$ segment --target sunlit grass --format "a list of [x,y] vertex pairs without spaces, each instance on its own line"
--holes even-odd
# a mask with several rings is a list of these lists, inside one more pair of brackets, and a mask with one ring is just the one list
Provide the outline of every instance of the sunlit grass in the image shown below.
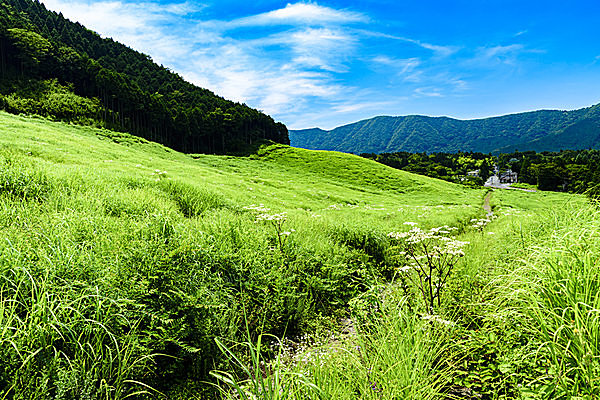
[[[495,191],[490,200],[497,219],[472,227],[486,215],[481,206],[486,192],[402,172],[349,154],[310,151],[266,144],[248,157],[185,155],[125,134],[0,114],[0,359],[0,398],[22,399],[69,398],[190,398],[233,397],[235,384],[250,397],[265,398],[265,387],[270,387],[270,398],[373,399],[410,399],[459,398],[468,394],[482,398],[593,398],[598,395],[598,220],[597,210],[582,197],[543,192]],[[453,267],[433,316],[426,311],[415,286],[401,276],[398,261],[391,251],[389,233],[410,230],[409,221],[425,230],[445,225],[456,227],[466,255]],[[305,345],[284,355],[264,343],[271,337],[307,338]],[[351,321],[351,333],[339,334],[341,319]],[[279,226],[263,215],[286,215]],[[248,369],[262,360],[269,370]],[[214,389],[219,373],[222,393]]]

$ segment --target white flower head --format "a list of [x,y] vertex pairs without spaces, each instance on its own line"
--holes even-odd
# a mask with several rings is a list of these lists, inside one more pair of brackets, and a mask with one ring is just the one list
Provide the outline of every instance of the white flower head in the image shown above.
[[266,213],[260,214],[256,217],[256,221],[286,221],[287,219],[287,214],[288,213],[284,212],[283,213],[275,214],[268,214]]

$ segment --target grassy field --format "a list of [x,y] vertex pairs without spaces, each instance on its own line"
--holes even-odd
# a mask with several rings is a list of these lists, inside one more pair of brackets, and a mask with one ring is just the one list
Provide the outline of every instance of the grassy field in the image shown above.
[[[596,209],[582,197],[540,192],[495,191],[490,198],[496,218],[486,222],[482,204],[486,192],[406,173],[351,155],[295,149],[279,145],[263,145],[247,157],[185,155],[129,135],[0,113],[0,360],[0,399],[160,398],[381,399],[476,398],[594,398],[599,395],[598,304],[596,271],[598,222]],[[417,227],[428,233],[434,227],[465,243],[445,282],[438,281],[439,299],[429,307],[401,242],[388,235],[395,231],[398,238]]]

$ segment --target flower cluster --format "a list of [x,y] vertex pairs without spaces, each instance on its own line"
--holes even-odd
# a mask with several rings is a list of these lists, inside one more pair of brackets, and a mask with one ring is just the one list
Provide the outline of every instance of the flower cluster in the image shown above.
[[266,213],[271,210],[270,209],[265,207],[262,203],[258,205],[253,204],[246,206],[243,207],[244,209],[256,211],[263,213]]
[[445,225],[440,227],[432,228],[426,231],[416,226],[417,224],[413,222],[406,222],[403,224],[413,226],[412,230],[401,232],[392,232],[388,234],[391,239],[402,240],[409,244],[416,244],[425,241],[436,240],[446,241],[448,238],[441,235],[449,234],[453,231],[457,230],[458,228]]
[[491,215],[486,218],[480,219],[475,218],[470,220],[471,226],[477,230],[481,232],[488,224],[492,222],[492,220],[496,219],[497,217],[493,215]]
[[166,171],[162,171],[159,169],[155,169],[154,172],[151,173],[151,175],[156,176],[156,181],[158,181],[164,178],[166,178],[167,173]]
[[275,214],[270,214],[264,213],[257,215],[256,220],[256,222],[264,221],[285,222],[287,219],[287,214],[288,213],[284,212],[283,213]]
[[[284,249],[286,244],[289,237],[296,230],[292,229],[286,231],[282,230],[284,225],[287,220],[287,213],[285,212],[276,214],[272,214],[262,213],[256,216],[255,222],[265,222],[269,223],[273,227],[277,244],[280,251],[284,254]],[[261,206],[254,207],[256,209],[261,208],[261,210],[269,210]]]
[[424,320],[430,321],[443,325],[450,326],[454,326],[455,324],[453,321],[445,320],[441,318],[441,317],[437,315],[428,314],[426,315],[421,316],[421,319]]
[[432,311],[435,303],[439,306],[441,305],[441,294],[448,278],[454,266],[465,254],[463,248],[470,242],[460,241],[450,236],[458,228],[445,225],[425,230],[419,228],[415,222],[405,222],[404,224],[412,227],[409,231],[388,233],[388,237],[398,242],[397,246],[392,247],[400,264],[397,270],[413,282],[420,291],[429,310]]

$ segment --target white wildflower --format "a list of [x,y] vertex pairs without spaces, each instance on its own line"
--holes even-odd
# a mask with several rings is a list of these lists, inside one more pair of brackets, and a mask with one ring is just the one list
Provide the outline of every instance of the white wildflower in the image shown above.
[[288,213],[284,212],[283,213],[275,214],[268,214],[266,213],[260,214],[256,217],[256,221],[283,221],[287,220],[287,214]]
[[453,326],[456,324],[452,321],[446,320],[437,315],[424,315],[420,318],[423,320],[431,321],[445,325],[449,326]]
[[270,208],[265,207],[262,203],[258,205],[253,204],[246,206],[243,207],[244,209],[257,211],[263,213],[270,211]]

